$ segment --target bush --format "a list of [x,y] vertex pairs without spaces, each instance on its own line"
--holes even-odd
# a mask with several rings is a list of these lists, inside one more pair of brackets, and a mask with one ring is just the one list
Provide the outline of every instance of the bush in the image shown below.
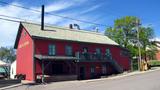
[[160,66],[160,61],[156,60],[152,60],[148,62],[151,67],[158,66]]
[[139,70],[138,69],[138,60],[137,59],[133,59],[132,62],[132,67],[133,71]]

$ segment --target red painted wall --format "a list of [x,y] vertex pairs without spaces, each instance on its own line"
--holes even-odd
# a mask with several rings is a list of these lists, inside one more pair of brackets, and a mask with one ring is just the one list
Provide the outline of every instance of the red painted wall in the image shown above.
[[115,59],[120,66],[125,70],[130,70],[130,60],[128,56],[125,56],[121,55],[121,53],[122,49],[117,47],[111,47],[111,51],[113,58],[114,59]]
[[34,80],[33,65],[33,42],[30,36],[24,28],[23,27],[22,32],[20,35],[20,39],[18,43],[17,52],[16,61],[17,59],[17,74],[25,74],[26,76],[26,80],[34,81],[32,80]]
[[[106,66],[107,74],[113,74],[113,72],[114,72],[112,67],[111,67],[109,63],[105,62],[80,62],[78,65],[78,67],[82,67],[80,66],[85,67],[85,77],[86,79],[90,79],[91,77],[91,67],[94,66],[95,67],[95,71],[96,75],[101,75],[102,73],[102,65],[104,64],[108,65]],[[79,72],[79,71],[78,70],[78,72]]]
[[159,60],[160,60],[160,49],[156,54],[156,59]]
[[[63,55],[64,57],[65,53],[65,45],[71,45],[74,53],[80,51],[82,51],[83,46],[84,47],[88,47],[88,51],[94,53],[96,48],[101,48],[102,53],[105,53],[106,48],[109,48],[111,52],[113,57],[118,63],[119,65],[120,63],[121,67],[123,67],[124,70],[130,70],[130,62],[129,57],[123,56],[120,54],[122,50],[121,48],[114,46],[110,45],[94,44],[83,43],[66,41],[50,40],[41,40],[43,39],[39,40],[38,39],[34,40],[35,42],[35,53],[37,54],[48,55],[48,45],[51,44],[55,44],[56,46],[56,55]],[[39,65],[38,66],[38,62],[36,62],[36,72],[39,73],[40,73],[41,69]]]

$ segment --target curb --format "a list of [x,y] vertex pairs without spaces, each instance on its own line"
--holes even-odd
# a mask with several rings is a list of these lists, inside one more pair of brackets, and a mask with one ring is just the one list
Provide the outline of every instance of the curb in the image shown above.
[[23,85],[22,83],[18,84],[13,85],[0,88],[0,90],[4,90],[16,87]]
[[[109,80],[121,78],[130,76],[143,74],[152,72],[157,71],[159,71],[160,69],[160,67],[156,67],[155,69],[154,67],[152,71],[152,69],[147,71],[137,71],[131,72],[127,73],[129,72],[124,72],[124,73],[112,76],[108,77],[105,77],[98,79],[86,80],[82,81],[84,80],[80,81],[70,81],[62,82],[56,83],[58,84],[62,83],[60,84],[65,83],[72,83],[79,82],[86,83],[100,81]],[[0,90],[4,90],[16,87],[21,86],[26,84],[24,83],[19,83],[21,84],[17,84],[13,85],[0,88]]]
[[143,74],[156,71],[160,70],[160,67],[156,68],[154,70],[154,67],[152,71],[152,69],[147,71],[140,71],[128,72],[130,73],[125,72],[121,74],[113,75],[114,76],[104,77],[99,79],[87,80],[81,82],[93,82],[98,81],[109,80],[121,78],[131,76]]

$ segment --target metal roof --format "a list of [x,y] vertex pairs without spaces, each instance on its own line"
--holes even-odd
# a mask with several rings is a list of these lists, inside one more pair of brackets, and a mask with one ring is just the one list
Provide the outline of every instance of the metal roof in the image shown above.
[[42,29],[41,31],[41,27],[40,24],[36,24],[23,22],[21,23],[23,26],[28,32],[32,37],[38,37],[52,39],[65,40],[74,41],[83,42],[92,43],[107,44],[114,45],[118,45],[117,43],[106,36],[100,33],[95,32],[91,31],[82,30],[70,29],[66,27],[49,26],[45,26],[43,31]]

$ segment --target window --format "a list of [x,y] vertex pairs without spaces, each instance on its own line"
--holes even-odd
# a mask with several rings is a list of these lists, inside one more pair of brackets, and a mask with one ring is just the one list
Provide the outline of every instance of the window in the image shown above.
[[110,49],[107,48],[105,52],[105,54],[106,58],[110,60],[111,58],[112,60],[112,56],[110,50]]
[[22,34],[22,37],[24,37],[28,34],[27,33],[25,30]]
[[124,57],[129,56],[129,52],[122,50],[120,53],[120,55]]
[[96,58],[97,59],[101,60],[102,59],[101,56],[101,49],[100,48],[96,48],[96,54],[95,52],[96,56],[95,54]]
[[88,48],[86,47],[84,47],[83,50],[82,54],[84,59],[86,60],[90,60],[90,56],[88,52]]
[[100,48],[96,48],[96,54],[101,54],[101,49]]
[[86,47],[83,48],[83,53],[87,53],[88,52],[88,48]]
[[111,55],[110,51],[111,50],[107,48],[105,53],[108,57],[109,56]]
[[72,56],[72,47],[68,45],[65,47],[65,54],[68,56]]
[[51,55],[55,55],[56,53],[56,48],[54,44],[50,44],[48,47],[49,51],[48,49],[48,54]]
[[106,68],[107,70],[106,65],[107,64],[103,64],[102,67],[102,74],[106,74],[107,72]]
[[91,66],[91,71],[89,72],[94,73],[95,73],[95,66]]
[[27,32],[24,32],[24,36],[28,35],[27,34]]

